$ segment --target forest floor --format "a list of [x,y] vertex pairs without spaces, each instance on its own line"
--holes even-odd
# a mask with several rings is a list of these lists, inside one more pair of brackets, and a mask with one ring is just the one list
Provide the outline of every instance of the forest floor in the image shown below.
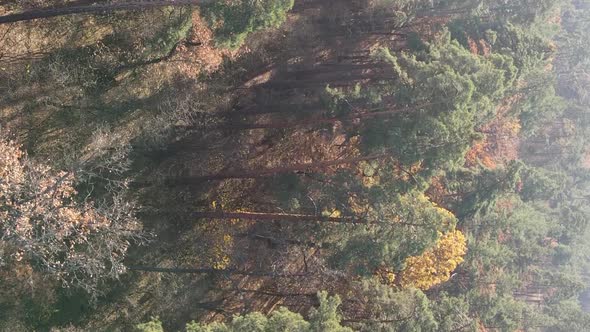
[[[255,225],[251,223],[214,220],[201,221],[193,220],[187,212],[210,208],[212,204],[227,210],[252,209],[269,211],[273,205],[268,190],[271,179],[238,179],[206,182],[193,185],[165,188],[158,186],[144,192],[144,201],[173,211],[170,222],[162,223],[162,218],[147,222],[158,236],[156,242],[147,250],[158,254],[146,256],[142,248],[141,261],[146,264],[170,267],[214,266],[218,268],[233,266],[242,270],[296,274],[303,272],[306,264],[313,264],[313,250],[276,252],[266,242],[239,235],[267,231],[280,225]],[[157,156],[158,161],[145,177],[198,176],[233,170],[251,170],[282,165],[332,159],[347,151],[336,146],[344,139],[337,129],[320,131],[303,128],[299,130],[212,130],[219,121],[214,116],[212,121],[202,120],[182,135],[181,139],[169,146],[165,156]],[[146,281],[138,283],[138,293],[158,293],[143,305],[147,311],[134,310],[143,320],[148,315],[158,315],[166,322],[177,322],[178,326],[168,326],[176,330],[189,320],[210,321],[254,310],[268,313],[278,305],[307,306],[315,302],[315,294],[327,280],[316,279],[304,284],[288,278],[280,281],[270,277],[228,275],[214,276],[205,283],[205,276],[185,275],[157,275],[146,273],[140,276]],[[257,87],[274,77],[281,68],[313,53],[309,50],[314,47],[320,58],[326,48],[303,33],[306,22],[301,22],[294,14],[281,30],[264,37],[258,34],[251,36],[240,55],[211,75],[202,94],[224,95],[223,103],[209,103],[215,107],[203,108],[204,113],[209,114],[247,111],[249,106],[269,97]],[[273,115],[229,118],[237,122],[258,123],[273,121]],[[287,304],[279,293],[296,293],[307,294]],[[289,261],[280,258],[285,252],[289,252]],[[295,288],[291,285],[307,285],[306,289]],[[294,55],[293,49],[301,49],[301,54]],[[224,89],[231,92],[218,93]],[[299,48],[304,43],[308,48]]]

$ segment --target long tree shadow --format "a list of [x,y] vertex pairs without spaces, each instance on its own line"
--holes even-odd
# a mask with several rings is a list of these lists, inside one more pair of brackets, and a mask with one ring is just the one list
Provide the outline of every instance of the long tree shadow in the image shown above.
[[[256,49],[270,53],[248,53],[233,61],[227,60],[218,72],[205,79],[207,85],[218,87],[217,92],[232,95],[232,102],[211,110],[211,115],[222,115],[215,118],[227,125],[253,124],[269,120],[269,113],[275,116],[270,121],[295,121],[325,112],[326,108],[322,100],[328,85],[333,85],[354,88],[357,84],[375,77],[382,68],[373,64],[371,52],[367,50],[367,31],[343,31],[341,22],[336,22],[337,27],[325,34],[326,22],[315,19],[324,14],[321,3],[316,14],[291,22],[290,34],[279,43],[272,41]],[[163,212],[160,219],[154,218],[155,225],[169,229],[160,231],[169,242],[184,238],[189,239],[187,246],[196,250],[190,242],[201,244],[199,256],[213,255],[206,248],[218,247],[223,239],[233,237],[240,232],[266,234],[271,238],[285,234],[286,227],[277,229],[275,224],[253,225],[244,222],[239,225],[224,224],[214,219],[196,220],[190,214],[196,210],[255,208],[259,210],[281,209],[287,211],[297,198],[298,208],[317,213],[314,203],[305,201],[306,189],[281,190],[283,179],[271,178],[260,179],[205,180],[195,185],[187,183],[171,187],[164,181],[155,181],[154,185],[144,190],[150,201],[155,203],[154,209]],[[159,152],[157,176],[196,176],[210,174],[229,169],[256,169],[274,161],[281,149],[288,150],[303,142],[285,142],[294,139],[293,133],[312,134],[325,130],[317,127],[312,129],[290,128],[255,130],[237,130],[214,128],[196,125],[190,127],[182,138]],[[233,264],[248,268],[256,267],[260,264],[270,266],[278,255],[270,254],[266,257],[254,249],[264,246],[256,239],[234,240],[236,246],[230,249]],[[284,269],[300,268],[302,255],[293,255],[293,265],[285,264]],[[375,41],[384,36],[381,30],[369,32],[369,39]],[[289,229],[289,235],[313,230],[303,227]],[[184,263],[189,265],[196,252],[186,252]],[[382,46],[397,45],[397,41],[382,40]],[[275,111],[286,105],[297,105],[285,111]],[[179,246],[173,243],[168,250],[180,250]],[[162,220],[169,220],[166,226],[157,223]],[[232,289],[226,289],[226,294],[232,294]],[[297,155],[291,158],[301,158],[306,156]],[[272,198],[284,196],[280,201]],[[318,117],[335,115],[321,114]],[[242,309],[231,307],[236,312]],[[252,286],[260,286],[255,281]]]
[[[125,92],[138,81],[145,79],[145,67],[155,63],[154,59],[165,58],[186,35],[190,26],[191,12],[186,10],[162,9],[139,14],[123,13],[95,17],[92,23],[82,20],[48,21],[44,24],[69,24],[71,28],[64,40],[63,47],[45,53],[39,59],[25,59],[17,63],[6,64],[0,61],[0,65],[10,65],[10,70],[2,73],[6,78],[0,85],[3,93],[0,97],[0,110],[5,110],[1,122],[17,131],[34,132],[28,146],[35,147],[38,138],[45,136],[43,131],[54,135],[59,131],[72,137],[72,124],[82,128],[77,134],[84,135],[76,141],[85,141],[84,133],[92,132],[92,127],[104,124],[116,124],[137,109],[158,112],[153,107],[155,101],[169,90],[167,86],[137,95]],[[90,39],[89,43],[74,47],[84,39]],[[24,114],[28,118],[23,125],[18,124]],[[96,34],[98,39],[93,40],[88,34]]]
[[[281,148],[290,149],[294,146],[282,142],[297,130],[290,129],[257,131],[211,130],[211,122],[253,121],[239,116],[215,117],[218,113],[239,113],[248,109],[286,104],[296,105],[305,99],[309,104],[293,112],[279,112],[278,120],[284,121],[309,116],[308,106],[319,106],[325,87],[342,73],[342,68],[335,72],[323,71],[318,77],[309,73],[319,68],[318,63],[336,63],[339,58],[338,48],[342,46],[318,33],[309,34],[305,31],[318,31],[311,17],[290,22],[289,36],[284,40],[273,38],[235,60],[227,59],[219,70],[211,75],[199,77],[200,85],[206,87],[192,94],[193,99],[202,99],[188,107],[191,124],[184,129],[172,122],[174,116],[159,122],[164,128],[157,144],[147,143],[154,134],[155,126],[145,126],[132,142],[134,149],[132,155],[133,171],[139,173],[138,180],[150,184],[137,188],[135,195],[145,208],[141,216],[145,229],[158,235],[157,240],[148,246],[132,250],[128,263],[154,266],[225,267],[237,264],[247,268],[258,267],[255,251],[237,255],[240,250],[251,250],[259,245],[259,240],[236,241],[235,245],[223,242],[239,233],[254,231],[261,234],[279,235],[284,229],[263,225],[252,227],[246,223],[236,225],[214,220],[196,220],[190,215],[197,209],[214,209],[218,206],[228,210],[246,207],[251,208],[264,207],[265,198],[284,195],[280,201],[270,201],[274,208],[288,209],[293,197],[303,202],[306,190],[295,188],[280,189],[285,179],[210,181],[199,184],[169,187],[163,179],[170,177],[200,175],[243,166],[252,167],[268,162]],[[191,303],[214,303],[232,293],[232,289],[219,291],[210,288],[211,284],[224,285],[223,281],[215,280],[210,284],[208,277],[166,276],[133,272],[123,281],[131,290],[125,293],[113,288],[108,301],[124,307],[127,300],[134,303],[127,305],[131,321],[140,321],[158,313],[163,320],[174,321],[180,328],[183,322],[200,317],[202,312],[191,312]],[[39,130],[47,132],[62,127],[70,127],[85,122],[84,112],[106,108],[106,112],[94,117],[91,121],[121,124],[134,109],[145,109],[155,115],[159,114],[161,101],[175,94],[189,94],[194,85],[190,80],[184,85],[172,84],[142,97],[105,102],[101,97],[106,87],[119,84],[117,67],[103,66],[104,72],[90,70],[90,75],[97,75],[96,85],[87,88],[86,93],[96,96],[89,107],[81,103],[72,103],[67,111],[56,112],[52,121]],[[284,268],[298,268],[301,262],[299,254],[292,265]],[[317,212],[310,202],[305,201],[303,208]],[[218,104],[211,96],[224,95],[224,101]],[[142,61],[149,62],[158,57],[149,57]],[[130,67],[141,62],[127,62]],[[297,233],[299,229],[290,229],[289,233]],[[269,255],[269,263],[277,255]],[[204,119],[194,113],[204,113]],[[353,49],[361,46],[356,45],[347,45]],[[191,288],[199,286],[198,290],[191,292]],[[225,259],[235,256],[237,261]],[[173,96],[180,100],[183,96]]]

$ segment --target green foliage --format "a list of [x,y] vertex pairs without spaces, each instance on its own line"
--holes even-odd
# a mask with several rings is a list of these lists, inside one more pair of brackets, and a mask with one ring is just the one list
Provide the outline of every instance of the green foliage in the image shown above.
[[[171,9],[167,9],[154,14],[150,12],[132,16],[128,14],[117,14],[103,18],[105,27],[113,31],[91,44],[74,48],[68,45],[49,54],[40,61],[32,63],[28,72],[30,80],[44,82],[57,85],[59,89],[74,89],[73,93],[81,99],[85,94],[94,95],[110,88],[115,84],[115,78],[124,67],[133,68],[148,61],[166,56],[187,34],[192,25],[191,20],[191,11],[182,11]],[[69,109],[65,112],[67,119],[71,119],[73,110]]]
[[162,325],[162,322],[156,317],[152,317],[152,318],[149,322],[138,324],[134,327],[137,332],[164,332]]
[[541,285],[549,285],[554,288],[554,290],[547,300],[547,304],[555,304],[567,300],[576,300],[586,287],[585,283],[580,276],[575,273],[576,271],[565,266],[560,268],[560,270],[532,270],[536,273],[535,278],[537,283]]
[[524,201],[541,200],[547,201],[555,197],[565,189],[566,181],[566,175],[560,172],[554,172],[541,168],[527,167],[522,173],[522,188],[519,193],[521,197]]
[[250,0],[237,0],[239,1],[224,2],[218,1],[211,4],[203,6],[201,10],[212,27],[219,46],[234,49],[242,45],[248,34],[258,30],[272,27],[276,27],[283,23],[286,19],[287,12],[293,7],[294,0],[264,0],[260,1]]
[[501,53],[507,55],[513,58],[517,66],[520,70],[522,75],[544,66],[549,63],[550,59],[555,54],[555,47],[551,41],[552,35],[547,35],[547,33],[533,27],[523,27],[510,24],[497,26],[497,40],[493,47]]
[[338,296],[328,297],[327,291],[318,293],[318,297],[320,304],[318,308],[314,308],[309,312],[310,320],[310,331],[317,332],[323,331],[330,332],[352,332],[351,328],[347,328],[340,325],[341,317],[338,311],[341,301]]
[[[266,331],[290,331],[294,332],[305,331],[309,330],[310,323],[306,322],[300,314],[294,313],[284,308],[281,308],[276,312],[272,314],[270,318],[266,327]],[[236,331],[242,331],[247,329],[240,327],[236,326]]]
[[294,313],[285,308],[281,308],[267,316],[257,312],[252,313],[242,316],[235,316],[230,323],[226,324],[222,323],[202,324],[191,322],[186,327],[187,332],[269,332],[281,331],[290,332],[353,332],[349,329],[340,325],[341,316],[338,313],[338,308],[341,303],[339,296],[329,297],[326,292],[318,292],[319,307],[311,309],[308,322],[300,314]]
[[366,303],[365,311],[369,313],[370,317],[363,317],[363,321],[355,322],[352,326],[355,331],[361,331],[365,332],[374,331],[439,331],[439,325],[431,309],[429,300],[425,294],[421,291],[416,289],[411,289],[397,290],[393,287],[379,283],[373,279],[361,282],[362,296],[356,300]]
[[238,332],[242,331],[263,332],[279,331],[294,332],[302,332],[309,331],[309,324],[300,314],[294,313],[284,308],[280,308],[268,317],[260,313],[256,312],[241,316],[234,316],[230,324],[217,323],[207,324],[189,323],[186,327],[186,332]]
[[[364,101],[363,99],[367,99],[371,100],[370,96],[368,96],[361,91],[361,85],[357,84],[349,91],[344,92],[342,89],[334,88],[327,86],[324,93],[320,96],[322,104],[328,109],[326,116],[336,117],[348,114],[353,110],[353,104]],[[375,100],[374,103],[378,103],[381,100]]]
[[405,53],[397,57],[382,51],[381,57],[392,63],[393,70],[399,78],[388,91],[399,104],[416,108],[410,112],[404,112],[385,121],[379,120],[367,125],[363,138],[364,147],[371,151],[392,148],[395,156],[404,164],[409,165],[421,161],[424,169],[430,171],[423,174],[427,178],[432,174],[433,170],[450,169],[461,165],[465,153],[476,136],[474,128],[495,114],[495,105],[512,85],[516,76],[516,69],[510,58],[502,55],[494,55],[490,57],[482,57],[474,55],[455,41],[446,33],[437,41],[429,46],[428,51],[417,55]]
[[300,178],[295,174],[285,174],[278,176],[271,181],[270,186],[275,196],[285,211],[299,211],[302,202],[303,202],[307,199],[305,195],[305,188]]
[[581,236],[586,233],[586,231],[589,227],[589,221],[588,216],[590,212],[585,205],[580,205],[580,202],[572,201],[565,201],[563,202],[559,202],[557,208],[551,211],[552,213],[552,217],[559,221],[555,233],[560,242],[568,244],[573,243],[576,241],[584,241]]
[[471,42],[477,44],[483,40],[488,42],[492,57],[500,55],[505,58],[510,59],[512,69],[507,71],[511,73],[511,81],[518,77],[519,92],[524,92],[513,112],[519,114],[525,136],[534,135],[549,122],[556,118],[564,111],[566,104],[555,90],[555,78],[552,72],[546,69],[551,66],[557,50],[553,41],[558,31],[558,25],[542,22],[534,22],[526,25],[512,23],[483,21],[478,17],[471,17],[458,19],[450,24],[450,28],[453,38],[459,41],[464,47],[469,48]]
[[164,10],[169,15],[170,19],[163,28],[144,42],[147,46],[144,52],[144,58],[156,58],[164,56],[170,53],[175,46],[181,41],[186,38],[192,26],[192,10],[188,9],[180,12],[174,9]]
[[473,18],[459,19],[452,22],[449,27],[453,39],[458,40],[464,47],[469,48],[470,44],[469,40],[477,44],[481,41],[486,41],[489,45],[490,51],[494,54],[506,56],[512,59],[521,76],[532,70],[535,70],[548,64],[551,58],[556,52],[553,40],[556,30],[547,29],[547,23],[523,26],[510,23],[486,22],[482,22],[480,18],[474,16]]
[[412,32],[411,31],[408,35],[407,40],[407,45],[410,50],[415,52],[419,52],[426,51],[428,46],[427,45],[427,44],[423,42],[418,33]]
[[523,136],[528,137],[539,133],[545,127],[562,114],[566,108],[567,104],[564,98],[558,95],[555,89],[555,79],[552,74],[544,72],[541,68],[527,74],[523,79],[527,82],[526,93],[525,97],[516,105],[516,112],[518,112],[522,126],[522,130]]
[[526,307],[524,303],[516,300],[510,295],[503,296],[483,294],[478,294],[471,292],[469,298],[470,306],[483,316],[479,317],[485,326],[493,326],[502,331],[512,331],[516,330],[520,327],[522,314]]
[[478,214],[485,214],[491,211],[495,204],[498,198],[505,194],[514,192],[520,179],[521,170],[525,165],[521,162],[515,161],[502,168],[490,169],[481,166],[473,169],[459,168],[447,173],[447,186],[452,192],[456,192],[460,199],[453,206],[460,218],[466,218]]
[[550,316],[555,318],[554,323],[548,327],[549,330],[557,332],[582,331],[590,325],[590,314],[582,311],[578,301],[574,300],[565,300],[550,306],[547,310],[547,312]]
[[431,302],[431,306],[434,320],[438,323],[438,331],[445,332],[452,332],[458,330],[473,331],[477,331],[477,320],[471,317],[469,304],[466,298],[462,296],[453,297],[444,292],[437,297],[436,301]]
[[451,213],[433,204],[421,193],[414,191],[404,195],[392,194],[382,191],[376,196],[365,212],[369,226],[357,229],[349,233],[331,259],[331,264],[340,268],[362,275],[371,275],[379,267],[383,266],[394,271],[403,269],[403,263],[408,256],[417,256],[436,242],[440,233],[454,229],[456,221]]
[[476,16],[483,17],[502,22],[517,22],[523,24],[529,24],[547,17],[550,13],[564,1],[557,0],[516,0],[511,2],[507,2],[502,0],[445,0],[443,1],[435,1],[441,5],[445,5],[450,8],[458,8],[464,16]]

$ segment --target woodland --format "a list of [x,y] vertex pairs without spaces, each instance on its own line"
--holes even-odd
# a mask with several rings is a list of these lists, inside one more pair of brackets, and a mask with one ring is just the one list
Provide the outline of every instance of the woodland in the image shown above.
[[0,0],[0,331],[265,332],[283,331],[300,332],[395,331],[403,332],[590,331],[590,148],[590,7],[588,0]]

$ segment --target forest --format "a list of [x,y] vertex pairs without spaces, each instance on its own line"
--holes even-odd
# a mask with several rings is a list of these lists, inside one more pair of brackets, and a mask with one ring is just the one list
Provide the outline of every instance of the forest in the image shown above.
[[327,332],[370,331],[429,332],[590,331],[590,57],[590,0],[0,0],[0,331],[261,332]]

